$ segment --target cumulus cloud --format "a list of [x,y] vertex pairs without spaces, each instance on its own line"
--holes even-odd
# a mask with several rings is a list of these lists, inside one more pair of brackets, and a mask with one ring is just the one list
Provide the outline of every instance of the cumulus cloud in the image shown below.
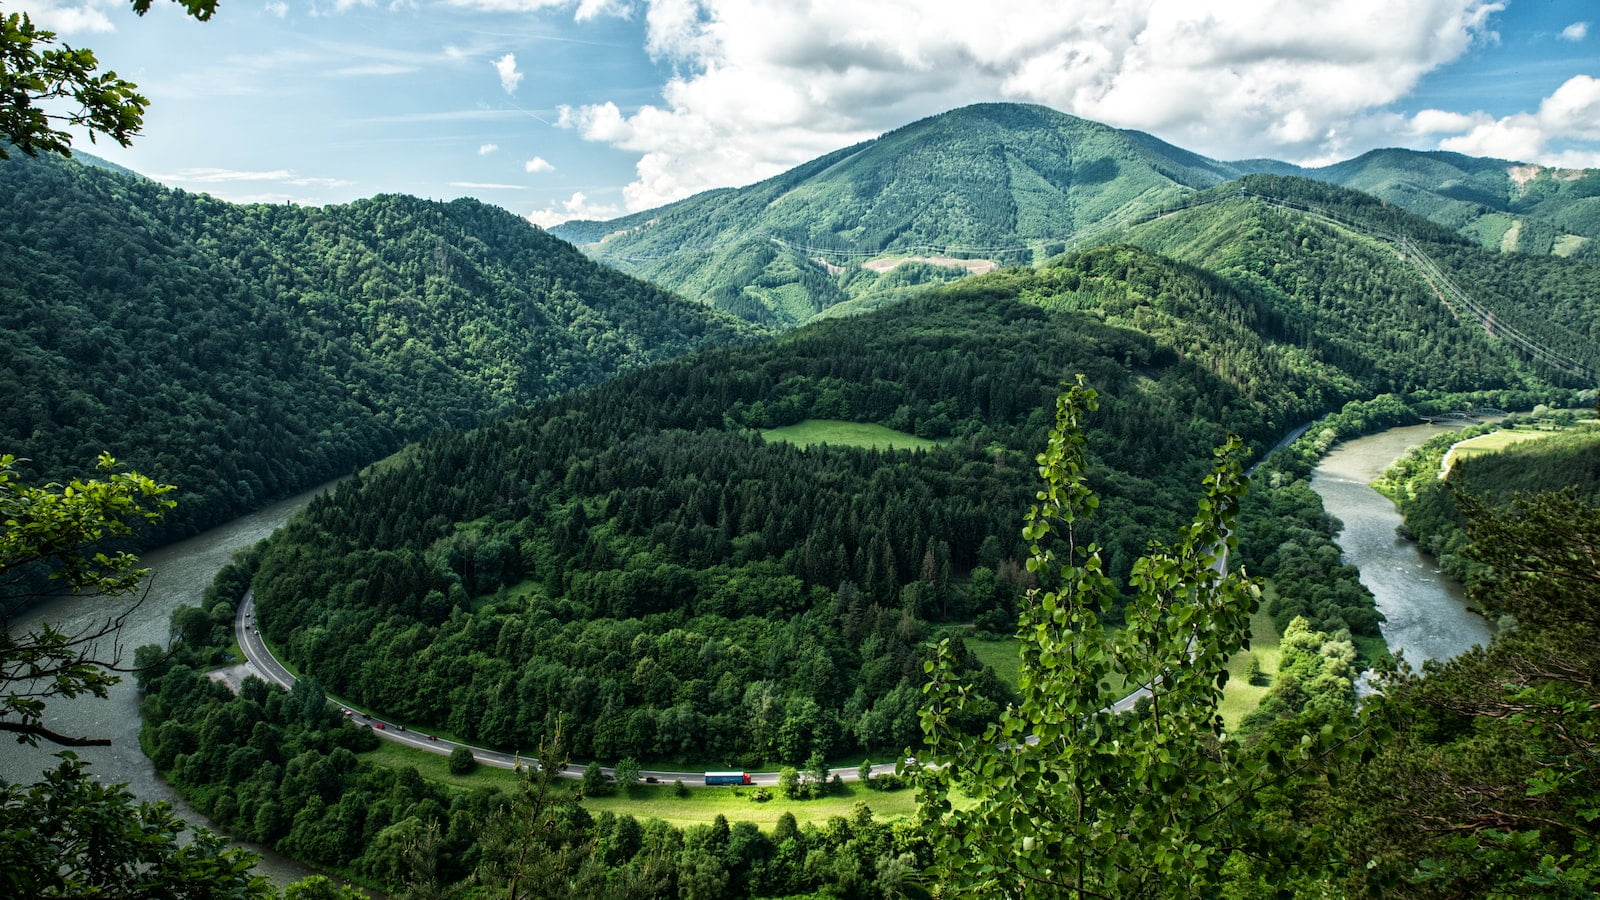
[[115,26],[100,8],[103,4],[89,0],[79,3],[61,3],[54,0],[32,0],[24,10],[38,29],[53,31],[62,36],[94,32],[109,32],[115,30]]
[[591,204],[583,192],[577,191],[568,199],[545,209],[532,212],[526,216],[528,221],[543,228],[549,228],[567,221],[578,219],[604,220],[616,217],[623,211],[618,206],[606,204]]
[[1445,130],[1466,132],[1440,141],[1440,148],[1472,155],[1576,167],[1600,167],[1600,153],[1557,149],[1565,141],[1600,141],[1600,80],[1584,74],[1569,79],[1542,101],[1537,111],[1520,113],[1498,118],[1482,113],[1463,118],[1462,127]]
[[1565,40],[1573,42],[1580,42],[1586,38],[1589,26],[1588,21],[1579,21],[1569,25],[1560,33],[1560,37]]
[[497,72],[503,89],[509,94],[514,94],[517,88],[525,76],[516,70],[516,59],[514,53],[508,53],[494,61],[493,65]]
[[491,143],[487,143],[480,146],[477,151],[478,155],[485,156],[496,152],[499,148],[497,144]]
[[526,173],[543,173],[553,171],[556,167],[538,155],[525,162],[524,166]]
[[264,6],[265,11],[279,18],[285,18],[288,11],[288,4],[282,0],[270,0]]
[[[1337,157],[1361,135],[1396,123],[1382,108],[1408,94],[1425,74],[1463,55],[1477,41],[1493,41],[1490,18],[1506,5],[1498,0],[1277,0],[1269,4],[1208,0],[998,0],[979,10],[964,0],[641,0],[647,52],[675,73],[662,88],[661,102],[625,110],[608,101],[561,110],[559,122],[589,139],[641,154],[624,200],[631,211],[651,207],[712,187],[758,180],[818,155],[927,115],[984,99],[1035,102],[1113,125],[1150,131],[1181,145],[1220,158],[1269,155],[1304,163]],[[458,0],[478,4],[514,0]]]

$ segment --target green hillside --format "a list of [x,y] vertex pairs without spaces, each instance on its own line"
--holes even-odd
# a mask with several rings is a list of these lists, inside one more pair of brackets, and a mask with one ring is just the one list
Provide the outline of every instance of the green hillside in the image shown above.
[[[1137,213],[1237,175],[1239,171],[1135,132],[1122,131],[1036,106],[985,103],[922,120],[745,188],[710,192],[655,210],[604,223],[576,222],[555,227],[554,234],[582,244],[595,258],[752,320],[790,327],[844,301],[906,292],[904,288],[966,276],[953,262],[898,275],[863,269],[861,263],[882,257],[941,256],[1016,264],[1059,253],[1063,241],[1108,221]],[[844,270],[830,272],[818,258]]]
[[102,449],[149,476],[179,485],[179,506],[162,538],[185,534],[354,469],[440,426],[467,427],[520,406],[704,344],[750,339],[753,328],[600,266],[505,211],[466,200],[444,204],[388,195],[337,207],[239,206],[168,189],[142,178],[56,159],[16,158],[1,164],[0,338],[7,349],[0,367],[0,449],[31,461],[29,470],[56,479],[89,466]]
[[[1041,269],[1015,268],[948,286],[856,319],[817,322],[760,347],[704,351],[535,408],[520,418],[463,434],[442,434],[344,488],[288,528],[266,555],[256,586],[264,630],[293,662],[342,695],[403,718],[504,747],[530,746],[561,717],[574,754],[755,765],[905,746],[929,623],[1008,617],[1022,575],[1016,524],[1035,490],[1032,464],[1059,381],[1082,371],[1105,397],[1089,438],[1102,505],[1092,527],[1114,578],[1123,578],[1148,541],[1183,518],[1210,450],[1231,429],[1260,447],[1349,399],[1389,392],[1520,389],[1534,383],[1478,326],[1454,321],[1414,278],[1363,240],[1338,231],[1305,232],[1302,218],[1248,202],[1237,209],[1235,242],[1298,248],[1292,265],[1234,265],[1210,272],[1122,244],[1064,257]],[[752,433],[819,419],[861,422],[942,441],[930,450],[893,452],[838,444],[803,449]],[[1342,613],[1328,608],[1329,631],[1376,617]]]
[[1486,248],[1536,256],[1552,254],[1600,259],[1600,169],[1557,169],[1502,160],[1471,157],[1454,153],[1383,149],[1330,166],[1294,173],[1369,193],[1460,232]]
[[788,328],[820,315],[858,314],[909,297],[924,287],[967,277],[967,266],[1031,264],[1070,248],[1104,240],[1121,225],[1190,201],[1196,192],[1247,175],[1298,176],[1365,192],[1490,250],[1515,252],[1517,260],[1555,255],[1600,260],[1600,174],[1592,170],[1559,170],[1439,152],[1381,150],[1315,170],[1271,160],[1215,162],[1139,132],[1118,130],[1036,106],[983,103],[925,119],[746,187],[711,191],[667,206],[604,222],[569,222],[552,229],[599,260],[750,320]]
[[[1482,248],[1438,225],[1360,193],[1301,178],[1256,175],[1192,196],[1191,208],[1115,232],[1113,236],[1207,269],[1229,280],[1267,293],[1272,306],[1301,315],[1306,332],[1346,346],[1334,353],[1419,354],[1435,367],[1424,380],[1472,379],[1482,368],[1484,321],[1450,296],[1445,301],[1418,259],[1424,256],[1476,305],[1491,314],[1487,325],[1505,345],[1495,353],[1515,352],[1544,377],[1578,388],[1589,386],[1600,367],[1600,268],[1579,260],[1506,254]],[[1515,336],[1536,343],[1543,355],[1532,355],[1508,342]]]

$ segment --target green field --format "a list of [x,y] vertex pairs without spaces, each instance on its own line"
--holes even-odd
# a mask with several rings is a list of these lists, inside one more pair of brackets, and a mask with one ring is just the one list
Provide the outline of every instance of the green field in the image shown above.
[[1496,452],[1514,444],[1529,440],[1546,437],[1560,432],[1552,431],[1538,431],[1523,429],[1503,429],[1454,444],[1445,455],[1442,462],[1442,472],[1447,475],[1455,459]]
[[1021,661],[1017,639],[1010,637],[991,640],[982,640],[970,636],[965,638],[966,647],[979,659],[980,663],[994,670],[999,680],[1014,690],[1017,688]]
[[[640,819],[660,818],[679,828],[712,823],[721,814],[731,822],[748,821],[770,831],[784,811],[792,813],[799,822],[823,823],[832,816],[849,816],[857,802],[865,802],[879,819],[893,820],[909,816],[916,808],[915,791],[909,788],[887,793],[875,792],[855,782],[845,782],[843,793],[816,800],[796,801],[784,799],[774,786],[767,788],[773,798],[759,804],[752,799],[754,787],[711,787],[689,784],[688,797],[678,797],[673,784],[637,785],[630,796],[622,795],[585,799],[581,804],[592,813],[606,811],[630,814]],[[480,764],[470,775],[452,775],[446,756],[403,746],[391,741],[382,741],[378,749],[359,755],[363,761],[398,769],[415,767],[424,779],[462,790],[497,788],[508,792],[514,788],[517,776],[510,770]],[[575,779],[563,779],[558,784],[567,791],[576,791],[580,783]]]
[[901,449],[930,449],[937,446],[939,442],[922,438],[875,424],[822,419],[808,419],[793,425],[760,432],[765,440],[789,443],[804,447],[822,444],[868,448]]
[[855,782],[845,782],[843,793],[815,800],[793,801],[783,798],[776,788],[766,788],[773,799],[757,803],[752,798],[756,789],[748,787],[691,787],[687,797],[678,797],[673,785],[638,785],[631,795],[584,799],[583,806],[592,813],[608,811],[618,814],[628,813],[640,819],[658,818],[680,828],[701,824],[710,824],[720,814],[731,822],[751,822],[770,832],[784,812],[792,813],[799,822],[822,823],[834,816],[849,817],[856,803],[865,803],[881,821],[906,818],[916,810],[916,792],[910,788],[885,793],[873,791]]
[[[1219,709],[1229,730],[1236,730],[1243,718],[1256,708],[1271,689],[1272,680],[1278,670],[1280,655],[1280,636],[1269,615],[1267,615],[1265,601],[1251,619],[1251,649],[1235,654],[1228,662],[1229,677]],[[1246,676],[1251,657],[1259,659],[1261,671],[1267,675],[1266,684],[1258,686],[1250,684]]]

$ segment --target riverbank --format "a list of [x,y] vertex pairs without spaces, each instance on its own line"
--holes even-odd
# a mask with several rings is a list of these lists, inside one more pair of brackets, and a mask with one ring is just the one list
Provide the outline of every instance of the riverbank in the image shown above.
[[[170,635],[169,618],[179,606],[201,604],[206,587],[235,553],[264,539],[329,486],[323,485],[197,536],[145,554],[140,563],[152,571],[142,603],[119,632],[96,650],[105,657],[119,656],[125,664],[131,662],[133,648],[146,644],[166,644]],[[48,706],[43,722],[59,732],[109,738],[111,746],[74,748],[78,757],[90,763],[90,773],[101,783],[124,783],[139,800],[167,802],[188,822],[211,829],[213,825],[162,779],[140,748],[139,694],[132,678],[127,676],[102,699],[87,695],[57,699]],[[47,601],[18,616],[10,625],[17,630],[36,629],[47,623],[73,634],[123,614],[133,602],[129,597],[63,597]],[[58,764],[59,747],[19,745],[8,741],[9,747],[0,757],[0,778],[19,784],[33,783]],[[256,869],[280,886],[312,874],[312,870],[265,847],[238,842],[239,846],[263,857]]]
[[1344,524],[1336,537],[1345,561],[1358,567],[1362,584],[1374,595],[1377,607],[1387,620],[1379,627],[1391,651],[1401,653],[1414,667],[1429,659],[1447,659],[1490,639],[1493,630],[1487,620],[1470,611],[1462,588],[1445,577],[1434,562],[1396,532],[1403,520],[1393,503],[1369,485],[1395,460],[1433,436],[1455,430],[1460,426],[1426,424],[1392,429],[1335,445],[1312,474],[1311,486],[1322,498],[1325,510]]

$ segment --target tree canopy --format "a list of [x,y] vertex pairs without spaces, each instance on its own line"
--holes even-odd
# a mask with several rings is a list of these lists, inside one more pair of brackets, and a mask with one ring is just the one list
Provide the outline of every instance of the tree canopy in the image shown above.
[[[26,12],[0,16],[0,160],[9,159],[7,145],[32,157],[44,152],[71,156],[71,134],[65,127],[83,127],[93,142],[99,134],[127,147],[140,130],[149,101],[137,91],[137,86],[111,71],[99,72],[99,61],[91,50],[57,44],[57,33],[37,28]],[[204,22],[214,14],[218,0],[174,0],[196,19]],[[132,9],[141,16],[150,10],[153,0],[132,0]]]

